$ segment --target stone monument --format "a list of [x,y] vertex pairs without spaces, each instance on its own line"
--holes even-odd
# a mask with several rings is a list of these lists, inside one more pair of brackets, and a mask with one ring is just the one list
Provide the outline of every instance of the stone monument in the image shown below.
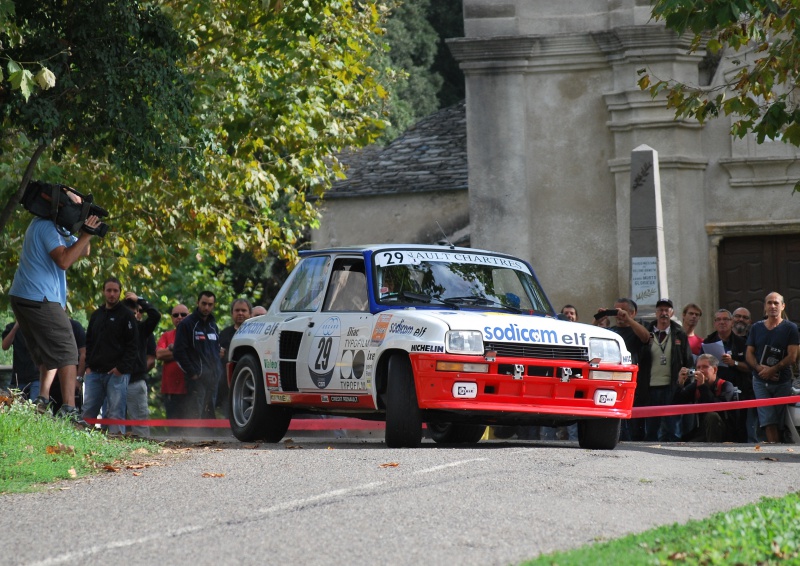
[[665,241],[658,154],[656,150],[644,144],[635,148],[631,154],[630,223],[631,291],[630,297],[638,303],[640,314],[646,316],[653,314],[659,298],[668,296]]

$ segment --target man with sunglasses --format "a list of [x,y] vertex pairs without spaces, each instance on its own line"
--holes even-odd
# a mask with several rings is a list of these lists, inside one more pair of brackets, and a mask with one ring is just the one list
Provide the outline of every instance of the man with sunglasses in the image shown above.
[[173,354],[176,330],[178,326],[189,314],[188,308],[182,304],[176,304],[171,311],[171,317],[174,328],[162,334],[159,339],[156,350],[156,359],[163,363],[161,388],[167,419],[174,419],[187,418],[186,402],[187,396],[186,382],[183,371],[175,360]]

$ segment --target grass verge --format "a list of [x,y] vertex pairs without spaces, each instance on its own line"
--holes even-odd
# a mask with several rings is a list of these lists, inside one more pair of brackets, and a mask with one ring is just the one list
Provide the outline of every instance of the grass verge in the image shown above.
[[524,563],[524,566],[618,565],[758,565],[799,564],[800,557],[800,492],[781,498],[763,498],[757,503],[714,515],[704,520],[694,520],[682,525],[674,524],[611,541],[599,543],[569,551],[552,553]]
[[68,421],[48,415],[39,415],[30,402],[21,402],[9,397],[0,397],[0,494],[37,491],[45,484],[60,480],[80,478],[97,472],[136,453],[158,453],[161,447],[151,442],[125,439],[109,439],[99,431],[79,431]]

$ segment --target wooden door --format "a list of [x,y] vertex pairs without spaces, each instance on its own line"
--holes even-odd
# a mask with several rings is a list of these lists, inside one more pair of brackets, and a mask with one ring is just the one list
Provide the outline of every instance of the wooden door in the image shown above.
[[774,291],[781,293],[785,299],[790,320],[800,323],[800,235],[778,235],[770,236],[725,238],[719,247],[719,294],[721,307],[731,310],[743,306],[749,309],[754,322],[763,316],[763,300],[768,293]]

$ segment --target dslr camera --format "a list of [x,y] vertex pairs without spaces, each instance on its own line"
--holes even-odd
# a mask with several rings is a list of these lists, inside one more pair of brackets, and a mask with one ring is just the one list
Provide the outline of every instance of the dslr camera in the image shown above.
[[[103,208],[93,203],[93,198],[91,194],[85,195],[73,188],[62,184],[51,184],[38,181],[30,181],[22,198],[22,206],[32,214],[39,217],[52,219],[57,226],[72,234],[80,230],[103,238],[109,229],[108,225],[102,222],[95,229],[84,225],[88,216],[94,215],[100,218],[107,217],[109,213]],[[68,196],[67,192],[71,192],[82,199],[82,203],[75,203]]]

